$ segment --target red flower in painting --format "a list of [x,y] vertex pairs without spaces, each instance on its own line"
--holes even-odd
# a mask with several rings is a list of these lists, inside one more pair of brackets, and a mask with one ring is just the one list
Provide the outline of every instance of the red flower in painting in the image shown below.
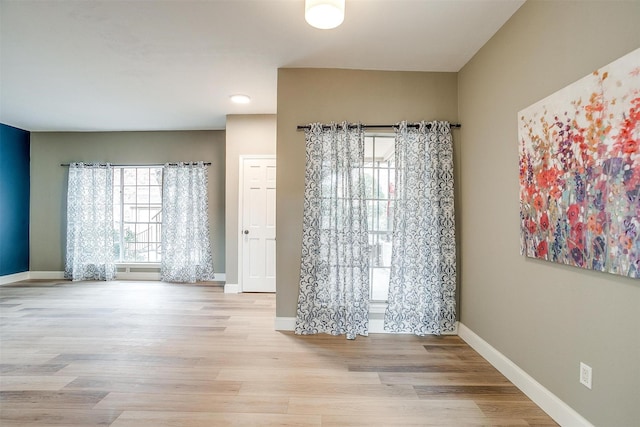
[[539,258],[545,258],[548,252],[548,245],[546,241],[542,241],[537,245],[536,252],[536,256]]
[[577,248],[583,251],[585,246],[584,225],[582,222],[576,222],[571,228],[570,235],[569,246],[573,248]]
[[560,171],[556,168],[549,169],[545,169],[539,172],[536,176],[536,181],[539,187],[543,189],[548,188],[554,184],[560,175]]
[[539,224],[540,224],[540,228],[545,231],[548,229],[549,225],[549,220],[548,215],[546,212],[541,215],[541,216]]
[[534,198],[533,203],[533,207],[534,205],[535,210],[540,211],[543,209],[544,205],[543,198],[539,195],[538,195]]
[[579,217],[580,208],[577,204],[574,204],[570,205],[567,211],[567,217],[570,224],[573,225],[578,221]]
[[623,152],[627,154],[632,154],[638,151],[638,141],[636,141],[632,139],[629,139],[623,143],[622,148]]
[[562,195],[562,190],[557,186],[555,186],[549,190],[549,195],[555,200],[559,200]]
[[533,220],[529,219],[528,221],[527,219],[526,225],[527,229],[530,234],[534,234],[536,232],[537,226],[535,222]]

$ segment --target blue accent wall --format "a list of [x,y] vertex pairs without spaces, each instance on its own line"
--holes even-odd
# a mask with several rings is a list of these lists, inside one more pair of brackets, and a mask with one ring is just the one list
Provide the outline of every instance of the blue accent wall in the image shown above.
[[0,276],[29,271],[29,238],[30,174],[30,132],[2,124],[0,124]]

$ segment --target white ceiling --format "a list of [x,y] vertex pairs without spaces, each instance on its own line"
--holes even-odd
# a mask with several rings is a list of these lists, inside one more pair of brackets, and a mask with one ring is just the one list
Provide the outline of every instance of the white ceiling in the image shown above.
[[[283,67],[337,68],[416,71],[458,71],[522,4],[525,0],[347,0],[345,22],[335,30],[318,30],[305,23],[304,0],[0,0],[0,122],[31,131],[168,130],[224,129],[226,114],[276,114],[277,69]],[[253,99],[250,105],[230,104],[229,95],[243,92]]]

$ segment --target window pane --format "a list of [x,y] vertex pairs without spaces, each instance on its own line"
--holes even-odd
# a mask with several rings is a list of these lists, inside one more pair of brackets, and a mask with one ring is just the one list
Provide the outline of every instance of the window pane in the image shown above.
[[392,247],[391,238],[391,233],[386,235],[381,235],[379,240],[380,256],[379,260],[380,266],[387,267],[391,266]]
[[370,251],[371,299],[381,301],[387,300],[388,286],[391,258],[391,233],[393,226],[393,199],[395,195],[394,179],[395,180],[394,160],[395,136],[377,136],[370,135],[365,137],[365,163],[364,168],[368,218]]
[[137,203],[140,204],[148,204],[149,202],[149,187],[147,186],[138,186],[136,190],[137,192]]
[[158,262],[160,261],[159,250],[159,244],[150,244],[149,246],[148,259],[149,262]]
[[150,203],[155,204],[160,204],[162,201],[162,187],[158,186],[153,186],[149,188],[149,199]]
[[380,179],[380,171],[377,167],[374,172],[374,177],[373,194],[373,198],[378,199],[385,196],[383,194],[381,191],[380,184],[381,186]]
[[135,260],[139,262],[148,262],[148,244],[143,244],[140,243],[136,244],[136,253]]
[[125,243],[126,244],[135,242],[135,226],[134,224],[124,223],[123,226],[123,239]]
[[137,168],[137,185],[148,185],[149,183],[149,168]]
[[365,197],[366,198],[372,198],[374,193],[374,188],[375,182],[374,177],[374,173],[372,168],[368,168],[364,167],[364,174]]
[[145,223],[149,221],[149,209],[145,207],[139,207],[137,208],[136,217],[136,221],[139,222],[145,222]]
[[136,169],[134,168],[123,168],[124,180],[124,184],[127,185],[135,185],[136,183]]
[[125,203],[123,212],[124,216],[124,221],[127,222],[135,222],[135,218],[136,210],[135,205],[127,204],[126,205]]
[[148,224],[144,224],[138,223],[135,226],[136,233],[135,235],[135,239],[136,243],[139,243],[148,241]]
[[162,220],[161,215],[161,207],[159,206],[151,206],[149,211],[150,221],[156,223],[161,223]]
[[373,268],[372,275],[372,287],[370,296],[371,300],[380,301],[385,301],[388,299],[388,295],[390,272],[390,268]]
[[371,161],[372,158],[373,160],[374,142],[374,137],[372,136],[365,136],[364,144],[364,151],[365,161]]
[[380,254],[379,248],[378,235],[370,233],[369,237],[370,251],[370,267],[376,267],[380,265],[379,260],[379,252]]
[[162,186],[162,168],[160,167],[152,167],[154,168],[150,168],[150,183],[151,185],[155,185]]
[[130,261],[134,260],[135,258],[135,243],[129,241],[125,243],[124,251],[123,256],[123,260]]
[[134,186],[125,186],[124,189],[124,203],[136,203],[136,187]]
[[149,235],[149,242],[153,242],[160,243],[161,239],[161,224],[157,223],[155,224],[151,224],[149,230],[150,234]]
[[114,224],[113,234],[114,238],[114,246],[113,253],[115,257],[116,260],[120,259],[120,243],[121,245],[120,236],[120,229],[121,225],[119,221],[115,219]]

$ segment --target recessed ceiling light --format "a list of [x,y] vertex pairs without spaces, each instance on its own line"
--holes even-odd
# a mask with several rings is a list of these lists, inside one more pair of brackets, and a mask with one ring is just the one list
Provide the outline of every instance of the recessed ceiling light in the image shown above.
[[240,104],[246,104],[250,103],[251,99],[249,96],[241,94],[238,94],[230,96],[230,98],[233,103]]

